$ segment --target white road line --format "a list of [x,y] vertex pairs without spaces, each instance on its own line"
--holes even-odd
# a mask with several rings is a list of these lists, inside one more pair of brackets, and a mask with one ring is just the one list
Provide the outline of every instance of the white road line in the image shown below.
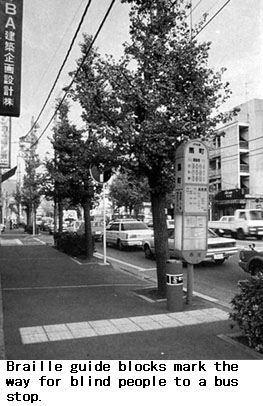
[[[139,272],[143,272],[151,270],[156,270],[156,268],[152,268],[150,269],[146,268],[142,268],[117,259],[115,258],[110,257],[106,256],[107,260],[113,261],[123,265],[126,266],[133,268],[139,271]],[[98,258],[103,258],[103,255],[98,253],[95,253],[94,256],[96,256]]]
[[[107,257],[107,259],[114,261],[121,264],[125,266],[131,267],[139,271],[139,272],[156,271],[156,268],[144,268],[138,267],[134,265],[129,264],[123,261],[115,259],[116,258]],[[217,303],[218,301],[218,299],[214,298],[204,294],[194,291],[193,294],[198,297],[202,298],[211,302]],[[103,257],[101,254],[97,253],[96,252],[96,256],[99,258]],[[94,255],[95,257],[95,254]]]

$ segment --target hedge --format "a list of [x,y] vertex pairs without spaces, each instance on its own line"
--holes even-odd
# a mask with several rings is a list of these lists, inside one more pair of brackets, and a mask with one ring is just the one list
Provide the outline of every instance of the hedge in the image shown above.
[[[55,233],[54,234],[54,243],[56,248],[61,251],[69,255],[74,257],[78,257],[85,256],[86,254],[86,244],[85,235],[83,234],[76,234],[68,232],[63,232],[61,233],[57,232]],[[93,248],[94,246],[94,240],[93,242]]]
[[231,304],[233,306],[233,310],[230,314],[230,318],[236,322],[244,335],[247,338],[249,346],[253,348],[258,352],[263,353],[263,276],[259,277],[253,277],[249,280],[238,281],[240,292],[232,299]]

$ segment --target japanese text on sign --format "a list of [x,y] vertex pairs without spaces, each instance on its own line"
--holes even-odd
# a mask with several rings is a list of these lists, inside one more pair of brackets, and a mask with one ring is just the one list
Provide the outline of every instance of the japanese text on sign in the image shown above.
[[19,116],[20,112],[20,99],[21,65],[21,53],[22,31],[22,16],[23,0],[0,0],[0,115],[13,116]]

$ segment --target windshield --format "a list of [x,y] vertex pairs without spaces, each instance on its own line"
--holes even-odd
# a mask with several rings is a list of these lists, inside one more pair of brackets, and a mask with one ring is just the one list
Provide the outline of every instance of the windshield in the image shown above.
[[145,223],[141,222],[135,222],[131,223],[124,223],[122,224],[123,228],[124,231],[133,230],[148,229],[148,228]]
[[262,220],[263,218],[263,211],[259,211],[254,210],[250,211],[250,216],[251,220]]

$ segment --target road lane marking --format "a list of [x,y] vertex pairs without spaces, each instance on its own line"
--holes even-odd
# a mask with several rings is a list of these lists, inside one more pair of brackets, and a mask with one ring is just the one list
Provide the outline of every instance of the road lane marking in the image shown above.
[[[119,264],[133,268],[139,271],[140,272],[148,271],[152,270],[156,270],[156,268],[142,268],[135,265],[131,264],[128,263],[117,259],[112,257],[108,257],[107,255],[106,259],[112,261],[119,263]],[[94,253],[94,257],[95,256],[98,258],[103,258],[103,255],[99,253]]]
[[66,323],[51,325],[46,325],[30,327],[23,327],[19,328],[22,344],[31,344],[82,338],[96,337],[100,336],[157,330],[169,328],[174,328],[212,322],[225,321],[229,319],[229,315],[226,311],[216,308],[208,308],[206,309],[192,310],[185,312],[178,312],[140,316],[125,318],[86,321],[71,323]]

